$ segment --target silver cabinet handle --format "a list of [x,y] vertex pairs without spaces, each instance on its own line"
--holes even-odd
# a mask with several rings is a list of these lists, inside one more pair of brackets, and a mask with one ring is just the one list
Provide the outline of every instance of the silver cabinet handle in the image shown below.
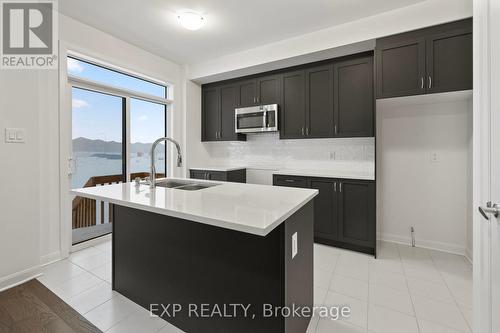
[[296,181],[295,180],[291,179],[285,179],[285,183],[286,182],[292,183]]
[[339,192],[342,192],[342,182],[339,182]]
[[422,75],[421,80],[421,90],[425,89],[424,88],[424,78]]
[[337,182],[334,182],[334,192],[337,192]]
[[493,204],[490,202],[488,202],[486,207],[478,207],[479,211],[483,217],[487,220],[490,220],[489,216],[486,214],[492,214],[497,219],[500,214],[500,208],[497,204]]
[[432,87],[432,79],[430,75],[428,77],[428,88],[431,89]]
[[338,134],[338,130],[337,125],[334,125],[334,133],[337,134]]
[[305,135],[304,132],[304,128],[303,126],[301,130],[303,137]]
[[309,127],[306,127],[306,136],[309,136]]

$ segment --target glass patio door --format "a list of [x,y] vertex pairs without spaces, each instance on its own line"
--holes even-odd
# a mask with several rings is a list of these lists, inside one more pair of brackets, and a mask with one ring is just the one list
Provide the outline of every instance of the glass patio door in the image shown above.
[[[78,188],[123,182],[126,178],[124,124],[125,98],[94,91],[77,88],[72,88],[72,147],[73,171],[71,181],[71,188]],[[72,243],[75,244],[107,234],[111,232],[112,214],[111,204],[77,196],[72,201]]]

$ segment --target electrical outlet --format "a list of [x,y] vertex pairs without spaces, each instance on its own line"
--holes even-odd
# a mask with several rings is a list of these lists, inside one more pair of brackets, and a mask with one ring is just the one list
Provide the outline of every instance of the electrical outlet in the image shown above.
[[296,231],[292,236],[292,259],[297,255],[298,251],[298,235]]
[[434,163],[436,163],[440,162],[440,157],[438,152],[431,152],[430,157],[430,161]]

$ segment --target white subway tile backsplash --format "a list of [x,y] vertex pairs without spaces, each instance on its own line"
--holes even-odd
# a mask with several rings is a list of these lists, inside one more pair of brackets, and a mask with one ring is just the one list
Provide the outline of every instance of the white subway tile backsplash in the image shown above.
[[284,168],[329,170],[333,169],[350,171],[373,172],[375,163],[375,138],[347,138],[325,139],[289,140],[279,140],[279,133],[264,133],[266,134],[247,135],[247,142],[216,142],[204,143],[214,163],[225,165],[231,164],[259,168],[284,169]]

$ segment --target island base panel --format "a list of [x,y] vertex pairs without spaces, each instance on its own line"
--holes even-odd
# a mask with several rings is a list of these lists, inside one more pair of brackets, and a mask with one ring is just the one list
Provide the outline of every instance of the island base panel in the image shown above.
[[[158,304],[160,314],[163,306],[179,304],[183,309],[174,315],[164,313],[162,318],[188,333],[234,332],[304,333],[311,318],[263,318],[263,304],[270,304],[277,307],[293,304],[313,307],[313,202],[309,202],[269,234],[264,237],[202,224],[195,222],[122,206],[114,205],[113,238],[113,289],[149,310],[152,304]],[[206,318],[202,316],[202,304],[208,304],[210,309],[215,309],[216,304],[221,310],[226,304],[251,304],[249,311],[255,318],[244,316],[242,310],[236,313],[234,318],[215,316]],[[292,260],[291,252],[291,237],[296,231],[298,235],[299,252]],[[198,311],[189,313],[190,304],[194,304]]]

